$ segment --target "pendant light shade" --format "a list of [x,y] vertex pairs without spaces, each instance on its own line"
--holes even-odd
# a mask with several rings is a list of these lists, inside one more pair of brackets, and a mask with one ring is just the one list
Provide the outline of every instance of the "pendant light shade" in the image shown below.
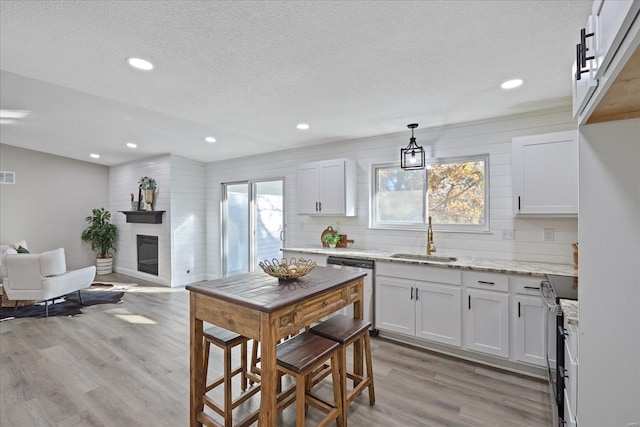
[[414,135],[414,129],[418,127],[418,124],[410,124],[406,126],[411,129],[412,135],[408,146],[401,149],[401,168],[407,170],[424,169],[425,165],[425,152],[423,147],[417,145]]

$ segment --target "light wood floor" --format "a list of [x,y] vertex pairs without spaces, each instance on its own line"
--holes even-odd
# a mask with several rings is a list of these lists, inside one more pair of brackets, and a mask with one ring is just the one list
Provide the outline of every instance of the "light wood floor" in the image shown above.
[[[181,288],[172,289],[160,287],[121,275],[99,276],[104,281],[135,282],[139,285],[126,291],[124,304],[84,307],[82,316],[11,320],[0,323],[0,425],[4,427],[43,426],[183,426],[189,425],[189,315],[188,292]],[[544,382],[397,344],[380,338],[372,338],[376,404],[369,407],[366,391],[351,405],[349,411],[349,426],[550,426],[552,422],[547,386]],[[292,405],[279,416],[279,426],[295,425],[295,409]],[[256,408],[260,399],[256,396],[236,411],[239,417]],[[212,348],[210,370],[217,370],[220,352]],[[330,382],[319,385],[322,392],[329,391]],[[320,418],[310,409],[309,419]]]

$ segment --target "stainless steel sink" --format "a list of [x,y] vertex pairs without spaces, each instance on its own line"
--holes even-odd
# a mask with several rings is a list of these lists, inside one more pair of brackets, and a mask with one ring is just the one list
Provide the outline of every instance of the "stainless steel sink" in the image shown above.
[[455,257],[437,256],[429,255],[413,254],[409,254],[397,253],[399,254],[394,254],[390,256],[391,258],[402,259],[421,260],[425,261],[444,262],[453,262],[458,259]]

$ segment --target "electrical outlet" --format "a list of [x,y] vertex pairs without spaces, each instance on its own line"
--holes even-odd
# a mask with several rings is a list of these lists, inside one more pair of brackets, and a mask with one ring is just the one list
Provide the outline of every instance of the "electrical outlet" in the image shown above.
[[513,240],[514,238],[514,230],[512,229],[503,229],[502,232],[502,240]]
[[554,241],[554,229],[544,229],[544,241],[550,242]]

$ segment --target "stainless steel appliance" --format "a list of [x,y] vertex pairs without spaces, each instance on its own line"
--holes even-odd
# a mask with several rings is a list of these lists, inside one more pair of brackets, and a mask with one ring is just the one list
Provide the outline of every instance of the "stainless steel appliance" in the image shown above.
[[558,426],[564,425],[564,342],[565,332],[563,327],[564,317],[559,305],[559,299],[578,300],[577,279],[573,277],[554,275],[547,275],[547,280],[541,281],[540,293],[548,312],[545,328],[546,334],[546,349],[545,349],[549,381],[555,405],[553,418],[558,420]]
[[[377,335],[377,330],[375,329],[374,314],[374,295],[373,290],[375,262],[373,260],[342,257],[333,256],[329,256],[327,260],[327,266],[335,268],[344,269],[351,271],[363,271],[368,274],[364,277],[364,307],[363,314],[364,319],[370,321],[372,325],[371,332],[372,335]],[[343,314],[353,316],[353,306],[349,306],[339,312]]]

